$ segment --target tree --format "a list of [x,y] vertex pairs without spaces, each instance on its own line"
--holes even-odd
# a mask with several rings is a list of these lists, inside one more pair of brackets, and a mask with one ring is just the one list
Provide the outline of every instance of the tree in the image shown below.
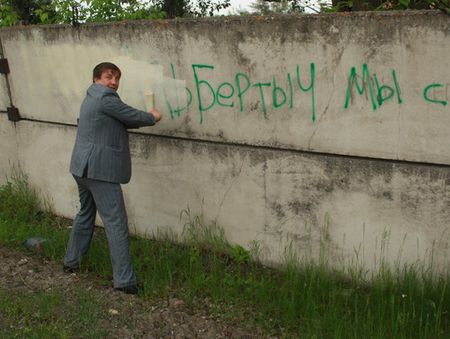
[[254,14],[265,15],[272,13],[289,13],[304,12],[305,7],[309,1],[307,0],[305,2],[303,5],[300,0],[256,0],[249,6],[254,10]]
[[67,0],[0,0],[0,26],[11,26],[17,24],[52,24],[69,23],[76,24],[81,22],[100,21],[115,21],[122,20],[143,19],[164,18],[164,13],[149,1],[127,0],[87,0],[83,1]]
[[183,17],[190,13],[191,8],[190,10],[191,5],[189,0],[163,0],[159,1],[158,5],[165,13],[168,18],[181,17]]
[[266,14],[276,12],[289,13],[303,11],[298,9],[307,8],[315,12],[358,11],[383,10],[425,9],[439,9],[450,15],[450,0],[318,0],[320,9],[316,9],[317,5],[310,0],[299,0],[295,1],[283,0],[256,0],[252,6],[258,14]]
[[192,13],[196,16],[203,17],[209,15],[209,16],[213,16],[215,12],[228,8],[230,5],[230,0],[215,0],[217,1],[209,0],[197,0],[197,7],[195,7],[193,12]]
[[0,18],[2,25],[10,25],[14,24],[18,22],[22,24],[36,24],[40,23],[40,16],[36,11],[42,8],[46,8],[51,4],[51,0],[0,0]]
[[230,6],[230,0],[198,0],[194,2],[193,0],[158,0],[157,4],[166,14],[166,18],[183,17],[203,17],[208,15],[213,16],[215,12],[217,12]]
[[0,26],[11,26],[17,24],[51,24],[68,23],[77,24],[85,22],[100,22],[143,19],[158,19],[180,17],[199,17],[208,15],[212,15],[216,12],[230,6],[230,0],[108,0],[84,0],[80,1],[72,0],[0,0]]
[[450,14],[449,0],[332,0],[332,5],[323,7],[325,11],[359,11],[382,10],[395,10],[418,9],[428,10],[429,9],[438,9],[442,10],[448,14]]

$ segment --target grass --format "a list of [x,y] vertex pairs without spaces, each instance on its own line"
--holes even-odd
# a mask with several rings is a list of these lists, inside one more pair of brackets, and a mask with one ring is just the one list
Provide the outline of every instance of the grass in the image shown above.
[[[277,270],[262,266],[257,260],[257,244],[253,252],[227,243],[219,227],[205,226],[200,216],[194,216],[187,210],[181,214],[186,222],[181,241],[175,241],[174,236],[160,235],[152,239],[131,238],[131,250],[143,298],[165,298],[176,297],[184,300],[188,306],[194,309],[209,309],[216,317],[262,328],[266,336],[320,338],[450,338],[450,301],[449,276],[440,276],[424,268],[415,265],[400,267],[394,270],[382,265],[378,273],[368,282],[357,269],[348,271],[334,270],[327,265],[326,258],[318,263],[300,260],[287,248],[284,264]],[[43,255],[53,260],[62,261],[68,237],[70,221],[40,210],[41,203],[37,193],[30,188],[24,176],[16,176],[0,189],[0,246],[23,247],[23,241],[31,237],[42,237],[46,239]],[[59,307],[57,295],[40,292],[30,297],[7,295],[0,290],[3,309],[0,316],[6,317],[6,324],[13,324],[19,320],[18,315],[28,311],[29,305],[41,303],[45,306],[39,316],[49,320]],[[108,281],[112,277],[106,238],[102,229],[98,229],[95,234],[89,254],[83,262],[83,269],[95,272]],[[43,331],[45,337],[51,336],[52,331],[66,331],[69,336],[73,328],[89,326],[88,322],[94,320],[96,305],[90,305],[86,314],[68,327],[67,323],[50,322],[48,328],[40,328],[37,322],[32,322],[31,331]],[[73,307],[81,307],[82,303],[78,301]]]
[[67,300],[67,295],[60,290],[41,291],[30,293],[4,291],[0,289],[0,299],[2,302],[2,307],[0,313],[2,319],[0,331],[3,338],[59,338],[80,337],[96,338],[105,337],[106,331],[96,326],[99,315],[103,308],[100,301],[96,300],[90,291],[78,289],[71,300]]

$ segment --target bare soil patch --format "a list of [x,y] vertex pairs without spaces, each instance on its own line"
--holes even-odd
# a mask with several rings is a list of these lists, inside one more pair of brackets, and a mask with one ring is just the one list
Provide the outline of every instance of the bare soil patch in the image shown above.
[[[87,273],[67,274],[62,271],[62,265],[45,259],[32,253],[24,252],[0,246],[0,290],[12,295],[19,293],[29,294],[56,291],[62,291],[63,300],[62,304],[61,317],[71,317],[76,316],[68,311],[70,304],[77,302],[77,291],[84,289],[101,308],[97,325],[102,327],[108,338],[259,338],[263,337],[260,331],[254,328],[247,328],[242,324],[238,324],[192,310],[181,300],[172,297],[167,300],[151,300],[141,296],[129,295],[113,290],[108,283],[101,279],[91,272]],[[2,331],[2,315],[0,306],[0,334]],[[20,335],[20,326],[18,325],[16,334]]]

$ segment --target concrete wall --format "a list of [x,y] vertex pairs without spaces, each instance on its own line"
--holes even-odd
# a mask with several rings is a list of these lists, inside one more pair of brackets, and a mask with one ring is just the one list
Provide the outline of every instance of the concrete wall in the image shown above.
[[[18,165],[17,161],[18,153],[16,137],[16,126],[12,123],[8,121],[7,112],[7,107],[11,107],[11,100],[8,89],[7,75],[2,75],[0,78],[0,148],[0,186],[7,182],[9,176],[13,175],[13,171],[18,170]],[[4,58],[3,52],[0,46],[0,57]]]
[[12,123],[8,121],[6,114],[0,114],[0,150],[1,148],[0,157],[0,185],[6,183],[8,176],[11,176],[13,169],[17,167],[18,148],[17,150],[16,134],[17,130]]
[[[301,255],[317,257],[326,247],[334,264],[357,261],[373,269],[383,256],[388,262],[413,262],[434,256],[435,264],[443,267],[448,264],[450,205],[450,112],[448,103],[450,95],[450,26],[447,17],[437,12],[404,12],[233,18],[139,22],[87,25],[76,28],[61,26],[28,27],[0,30],[0,40],[11,69],[8,79],[12,94],[11,100],[25,119],[15,125],[3,118],[0,122],[2,149],[0,171],[6,172],[5,159],[17,159],[30,178],[53,203],[56,212],[72,218],[77,208],[77,196],[74,182],[67,170],[76,131],[76,121],[80,103],[91,80],[91,69],[99,62],[108,60],[117,64],[123,71],[120,92],[123,101],[144,109],[144,93],[150,89],[155,95],[155,105],[165,114],[160,126],[142,129],[130,135],[133,163],[133,179],[124,189],[132,228],[139,234],[147,234],[162,228],[181,233],[180,212],[187,208],[222,227],[231,242],[247,246],[253,241],[260,243],[262,259],[267,262],[280,262],[288,246]],[[5,92],[0,91],[0,103],[8,103]]]

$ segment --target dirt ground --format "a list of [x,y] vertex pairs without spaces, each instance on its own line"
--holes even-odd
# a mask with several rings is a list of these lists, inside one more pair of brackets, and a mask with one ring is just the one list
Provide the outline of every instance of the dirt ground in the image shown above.
[[87,289],[97,300],[101,300],[102,307],[104,311],[98,323],[108,331],[108,338],[261,338],[262,336],[257,329],[246,329],[239,325],[231,323],[188,309],[182,300],[173,298],[168,300],[152,301],[141,296],[129,295],[113,290],[110,286],[105,286],[105,282],[97,279],[93,273],[66,274],[62,272],[61,264],[50,262],[38,256],[15,250],[0,247],[0,289],[5,291],[29,293],[41,291],[62,290],[66,300],[77,300],[70,297],[80,286]]

